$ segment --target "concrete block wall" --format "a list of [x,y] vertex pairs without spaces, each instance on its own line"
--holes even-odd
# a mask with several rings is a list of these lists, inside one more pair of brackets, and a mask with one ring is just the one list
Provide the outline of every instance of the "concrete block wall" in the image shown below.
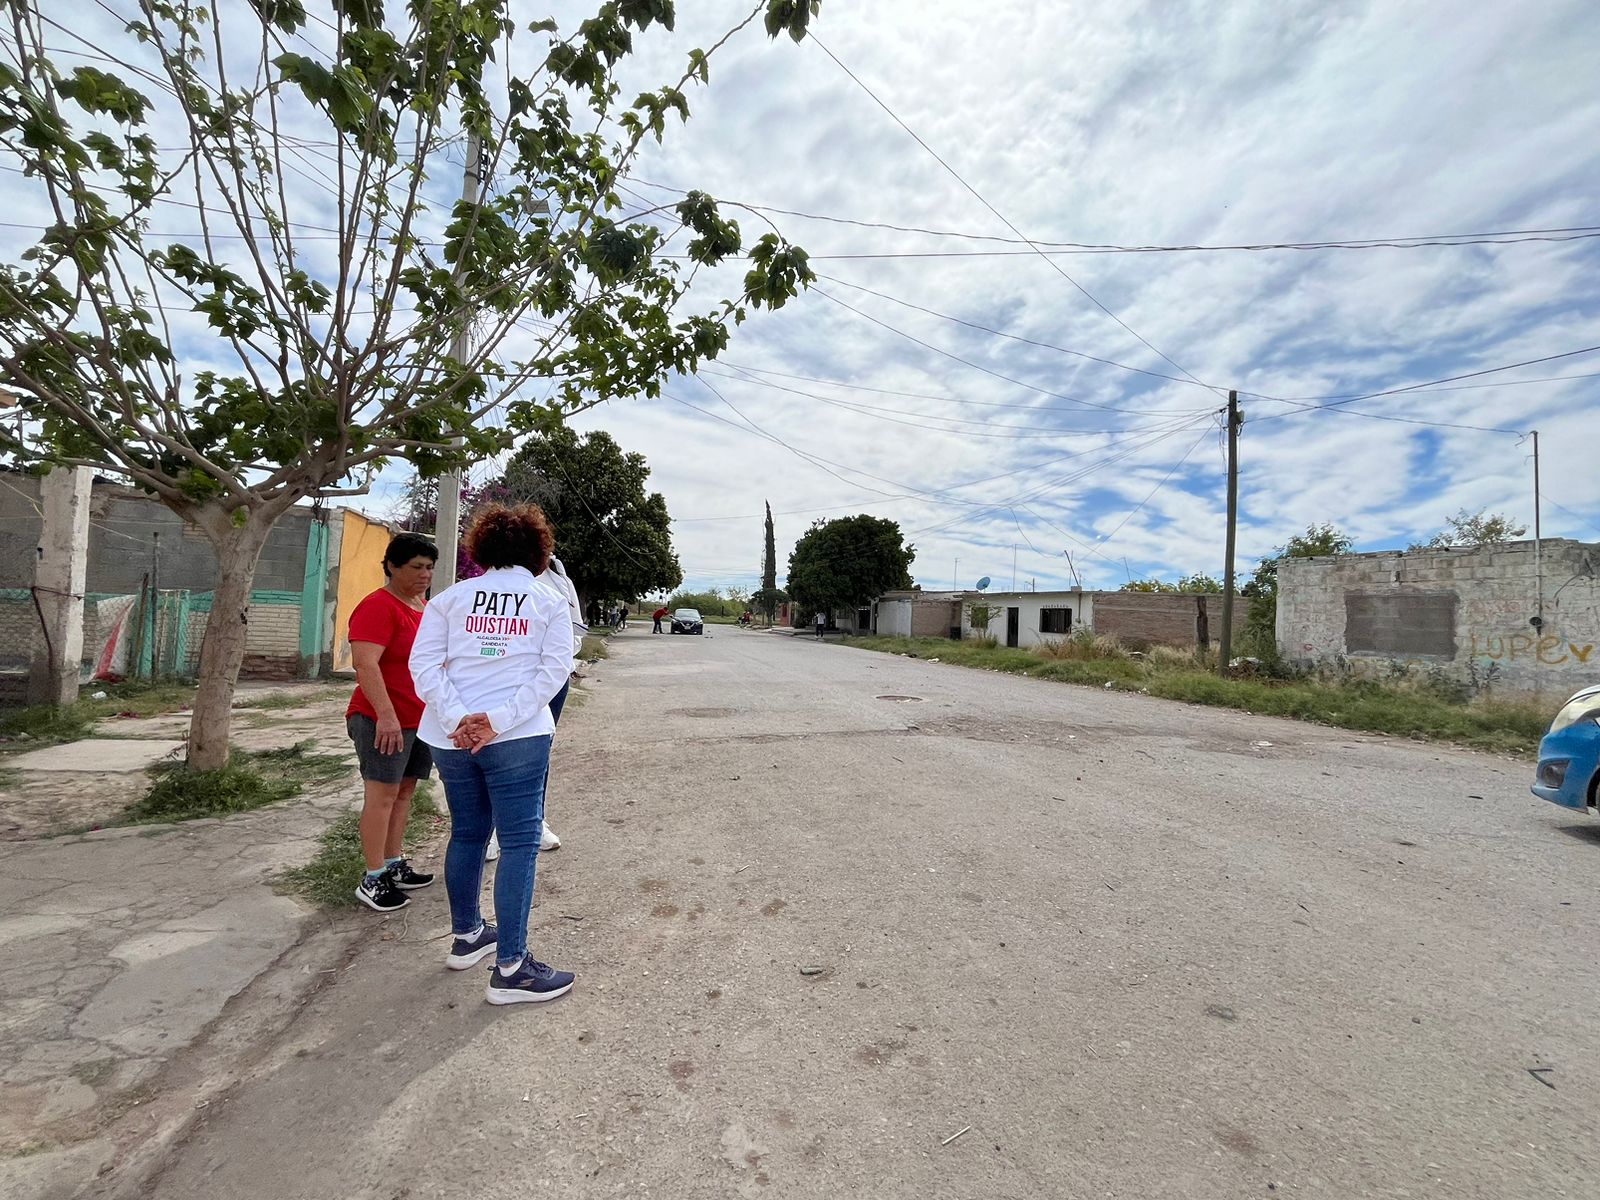
[[[124,594],[137,592],[153,566],[163,590],[211,591],[215,587],[216,560],[206,537],[156,500],[135,490],[97,480],[92,493],[86,589],[89,593]],[[39,481],[35,476],[13,471],[0,473],[0,477],[0,588],[27,588],[33,584],[32,568],[39,532]],[[308,525],[315,517],[309,507],[293,508],[278,521],[268,539],[253,585],[258,589],[300,592],[303,588]]]
[[[1093,625],[1095,633],[1115,636],[1132,643],[1163,644],[1187,649],[1198,645],[1202,609],[1206,615],[1204,626],[1208,644],[1217,642],[1222,628],[1222,597],[1218,595],[1201,595],[1162,593],[1102,592],[1094,596]],[[1245,598],[1235,596],[1233,617],[1236,642],[1247,621],[1250,602]]]
[[[1345,661],[1359,674],[1386,675],[1393,670],[1442,671],[1465,682],[1491,680],[1491,688],[1502,693],[1561,697],[1600,679],[1600,545],[1552,538],[1536,553],[1532,541],[1477,549],[1413,551],[1285,560],[1280,569],[1277,639],[1283,657],[1312,666]],[[1354,631],[1362,639],[1370,632],[1360,613],[1387,613],[1387,649],[1366,650],[1351,646],[1351,611],[1358,613]],[[1454,605],[1453,653],[1426,633],[1444,603]],[[1540,588],[1536,564],[1542,560],[1543,626],[1535,627],[1530,620],[1538,615]]]
[[[262,680],[289,680],[299,677],[301,664],[299,650],[300,605],[282,596],[258,591],[253,597],[247,625],[246,652],[240,678]],[[188,635],[188,669],[191,674],[197,670],[201,645],[209,615],[207,611],[191,613]]]
[[[97,479],[92,491],[85,606],[85,656],[90,662],[98,652],[101,632],[95,596],[137,594],[153,573],[163,592],[188,590],[201,599],[216,587],[216,558],[205,536],[157,501],[136,490]],[[324,651],[309,661],[301,656],[299,602],[304,590],[309,525],[319,517],[308,508],[298,506],[282,516],[270,533],[255,575],[243,678],[289,679],[328,662],[338,579],[330,578],[324,592]],[[25,668],[39,634],[37,617],[28,596],[39,529],[39,479],[17,471],[0,471],[0,587],[20,595],[20,604],[0,598],[0,669]],[[203,608],[190,615],[187,646],[189,670],[197,662],[206,619]],[[338,562],[338,542],[333,543],[331,562]]]

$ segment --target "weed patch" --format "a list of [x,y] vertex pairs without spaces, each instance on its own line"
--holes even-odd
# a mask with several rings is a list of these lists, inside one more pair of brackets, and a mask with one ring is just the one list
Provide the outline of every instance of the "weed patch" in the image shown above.
[[1202,669],[1202,661],[1193,654],[1159,647],[1139,656],[1117,648],[1107,639],[1082,637],[1065,640],[1042,651],[1000,648],[980,642],[956,642],[939,639],[878,638],[844,639],[850,646],[1088,686],[1132,690],[1167,699],[1296,719],[1347,729],[1452,742],[1492,752],[1532,755],[1548,724],[1549,712],[1541,706],[1480,699],[1463,702],[1445,688],[1403,680],[1392,684],[1311,679],[1223,678]]
[[587,635],[583,637],[577,657],[584,661],[593,662],[609,658],[609,650],[605,638],[594,635]]
[[[323,835],[318,853],[310,863],[286,872],[282,878],[282,890],[299,895],[320,907],[333,908],[350,907],[356,904],[354,892],[366,868],[359,837],[359,814],[354,810],[342,814]],[[433,799],[430,781],[422,781],[417,789],[405,835],[405,846],[411,848],[434,828],[440,811]]]
[[[0,715],[0,752],[32,749],[79,740],[89,735],[97,721],[119,715],[145,717],[181,711],[192,704],[196,689],[191,684],[169,683],[128,683],[108,685],[85,685],[83,698],[72,705],[61,708],[45,705],[25,707]],[[103,699],[91,698],[96,691],[106,693]]]
[[154,769],[155,781],[148,793],[124,811],[122,823],[177,822],[249,811],[298,796],[306,786],[330,783],[348,774],[349,766],[342,756],[314,751],[311,740],[288,748],[252,753],[235,750],[226,766],[212,771],[194,772],[182,763],[163,763]]

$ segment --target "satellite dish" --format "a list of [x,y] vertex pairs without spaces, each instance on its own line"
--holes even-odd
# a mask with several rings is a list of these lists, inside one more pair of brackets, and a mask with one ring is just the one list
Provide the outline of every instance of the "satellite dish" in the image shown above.
[[986,576],[979,579],[976,584],[976,589],[982,591],[987,589],[990,585],[991,581],[990,577]]

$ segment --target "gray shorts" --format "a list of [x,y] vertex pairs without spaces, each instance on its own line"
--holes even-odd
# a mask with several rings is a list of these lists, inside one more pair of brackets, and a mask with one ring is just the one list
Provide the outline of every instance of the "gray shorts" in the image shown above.
[[431,748],[417,737],[417,729],[402,729],[403,744],[399,752],[392,754],[380,754],[375,748],[377,721],[363,714],[354,713],[347,716],[347,730],[356,747],[362,780],[395,785],[408,778],[425,779],[431,776],[433,764]]

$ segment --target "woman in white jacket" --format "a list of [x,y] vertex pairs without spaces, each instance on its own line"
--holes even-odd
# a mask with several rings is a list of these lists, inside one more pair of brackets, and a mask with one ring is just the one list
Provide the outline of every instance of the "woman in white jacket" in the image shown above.
[[[497,961],[485,992],[489,1003],[506,1004],[553,999],[569,991],[575,978],[527,955],[527,925],[542,827],[546,776],[555,723],[549,706],[569,681],[573,658],[573,631],[566,599],[536,580],[548,565],[554,534],[539,507],[490,505],[477,512],[465,537],[466,550],[487,571],[450,587],[427,605],[409,660],[417,694],[426,704],[417,736],[432,747],[453,822],[444,870],[455,936],[446,966],[465,970],[493,954]],[[487,842],[497,830],[502,853],[495,875],[495,909],[500,929],[483,921],[479,901]]]

